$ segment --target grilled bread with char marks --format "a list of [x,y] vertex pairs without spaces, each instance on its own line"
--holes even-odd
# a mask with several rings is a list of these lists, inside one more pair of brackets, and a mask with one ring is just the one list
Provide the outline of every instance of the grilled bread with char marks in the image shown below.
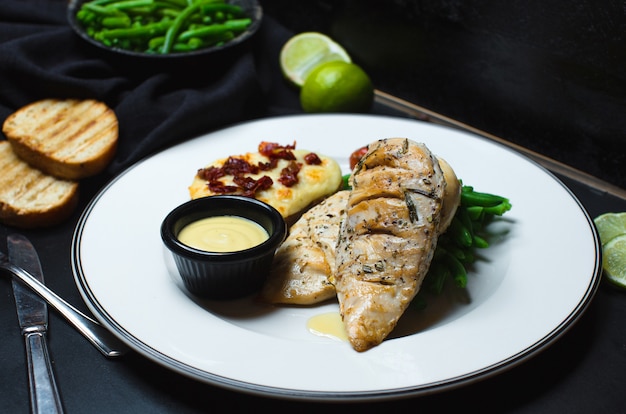
[[59,223],[69,217],[73,212],[78,202],[78,183],[70,180],[63,180],[46,174],[37,169],[33,168],[15,155],[9,141],[0,141],[0,222],[14,227],[27,228],[48,227]]
[[103,171],[115,155],[118,137],[118,121],[114,111],[105,104],[96,100],[56,99],[44,99],[25,106],[8,116],[3,125],[2,130],[18,156],[32,166],[46,173],[63,179],[76,180],[94,175]]

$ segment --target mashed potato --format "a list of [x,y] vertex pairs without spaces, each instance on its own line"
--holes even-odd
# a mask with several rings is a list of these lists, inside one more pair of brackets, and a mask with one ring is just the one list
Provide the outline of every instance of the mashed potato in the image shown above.
[[[326,156],[302,149],[291,149],[290,152],[295,156],[295,160],[275,159],[276,164],[269,168],[255,172],[249,172],[238,174],[238,181],[234,175],[228,174],[215,178],[208,178],[212,174],[202,173],[210,169],[219,170],[230,160],[244,161],[240,164],[256,166],[260,164],[267,165],[272,160],[259,152],[233,156],[217,160],[198,172],[194,178],[189,190],[192,199],[221,194],[242,194],[246,191],[242,185],[242,175],[245,182],[253,187],[255,182],[267,181],[268,176],[271,180],[271,185],[267,188],[254,191],[254,197],[271,205],[275,208],[287,219],[291,219],[299,215],[311,205],[334,193],[340,188],[342,181],[341,169],[336,161]],[[291,180],[285,180],[286,176],[291,176]],[[293,165],[297,165],[295,175]],[[285,171],[292,173],[286,175]]]

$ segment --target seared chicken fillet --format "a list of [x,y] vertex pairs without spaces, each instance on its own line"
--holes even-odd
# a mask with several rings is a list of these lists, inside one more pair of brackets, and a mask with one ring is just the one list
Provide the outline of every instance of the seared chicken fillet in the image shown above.
[[[277,251],[272,270],[261,292],[261,299],[267,302],[277,304],[310,305],[336,297],[335,287],[332,283],[335,264],[335,249],[341,221],[345,218],[345,210],[349,191],[340,191],[308,211],[291,227],[289,236]],[[440,234],[446,230],[456,211],[460,198],[460,183],[451,167],[441,158],[437,158],[443,171],[446,183],[443,209],[441,215]]]
[[342,223],[336,248],[336,266],[334,274],[334,282],[343,320],[351,345],[359,352],[365,351],[381,343],[393,329],[411,301],[417,293],[428,270],[435,250],[440,229],[441,214],[446,182],[441,168],[436,158],[425,145],[403,138],[388,138],[371,143],[367,153],[356,166],[353,173],[353,187],[348,200],[345,219]]
[[308,305],[321,302],[335,297],[335,286],[328,280],[335,267],[335,247],[342,217],[345,215],[345,208],[349,193],[345,190],[336,193],[304,213],[296,223],[290,228],[290,232],[284,243],[280,246],[276,253],[270,274],[261,292],[261,299],[268,302],[278,304],[287,304]]

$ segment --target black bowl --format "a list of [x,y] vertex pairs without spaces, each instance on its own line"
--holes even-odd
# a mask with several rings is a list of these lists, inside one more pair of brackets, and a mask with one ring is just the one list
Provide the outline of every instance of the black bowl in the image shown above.
[[82,25],[77,19],[76,14],[83,4],[91,0],[68,0],[67,17],[69,24],[76,33],[85,41],[101,50],[118,55],[139,58],[145,58],[155,60],[169,60],[183,58],[204,56],[218,52],[223,50],[232,48],[243,43],[255,34],[261,23],[263,12],[258,0],[231,0],[227,3],[239,6],[244,10],[246,14],[252,21],[249,27],[233,39],[220,45],[195,50],[186,52],[159,54],[155,53],[146,53],[133,51],[117,47],[108,46],[96,40],[88,35]]
[[[260,290],[268,274],[276,250],[286,237],[287,227],[282,215],[273,207],[261,201],[248,197],[224,195],[205,197],[189,201],[179,206],[167,215],[161,225],[161,236],[165,245],[171,252],[182,280],[189,292],[201,298],[218,300],[235,299],[250,295]],[[269,238],[261,244],[248,249],[230,252],[213,252],[201,250],[186,245],[177,238],[183,227],[195,221],[212,216],[237,216],[249,219],[261,225],[269,234]]]

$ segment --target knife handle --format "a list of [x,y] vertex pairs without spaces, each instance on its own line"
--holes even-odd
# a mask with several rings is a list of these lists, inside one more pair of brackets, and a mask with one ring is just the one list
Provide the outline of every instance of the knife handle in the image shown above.
[[31,407],[33,413],[63,413],[62,405],[51,364],[45,338],[45,334],[41,332],[31,332],[24,335],[25,339],[29,380]]

